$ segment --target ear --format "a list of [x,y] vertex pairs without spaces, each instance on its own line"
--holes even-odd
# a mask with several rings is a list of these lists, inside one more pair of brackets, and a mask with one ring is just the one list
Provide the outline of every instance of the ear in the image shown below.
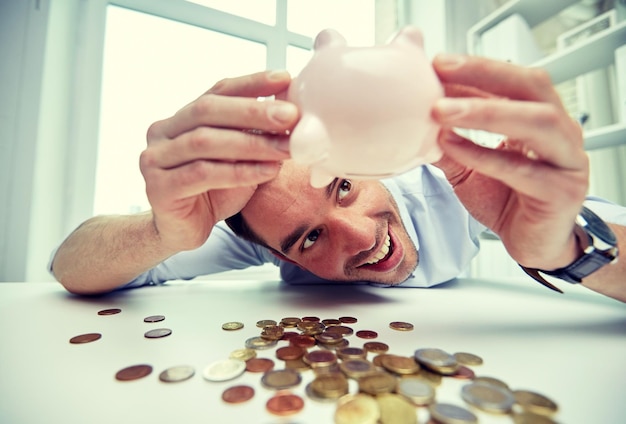
[[340,33],[333,29],[325,29],[318,34],[315,39],[314,46],[314,50],[318,50],[325,47],[336,47],[345,46],[347,43],[344,37]]

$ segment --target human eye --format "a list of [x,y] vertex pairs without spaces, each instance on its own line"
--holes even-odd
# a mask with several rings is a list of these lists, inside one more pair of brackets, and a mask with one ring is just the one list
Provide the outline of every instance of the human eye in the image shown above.
[[309,233],[306,237],[302,245],[302,250],[304,250],[310,248],[317,240],[321,232],[321,230],[314,230]]
[[349,194],[352,188],[352,184],[350,180],[346,179],[345,179],[343,180],[342,180],[338,187],[337,194],[338,201],[340,201]]

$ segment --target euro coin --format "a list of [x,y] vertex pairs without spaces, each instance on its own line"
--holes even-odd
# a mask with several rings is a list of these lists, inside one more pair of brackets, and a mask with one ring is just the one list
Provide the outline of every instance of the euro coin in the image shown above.
[[254,373],[265,372],[269,371],[273,369],[275,364],[271,359],[265,358],[250,358],[246,363],[245,367],[246,371]]
[[508,384],[507,384],[501,380],[493,377],[483,376],[478,376],[480,377],[475,377],[473,380],[474,383],[483,383],[493,385],[504,389],[509,390],[509,388]]
[[457,372],[459,365],[456,359],[450,354],[440,349],[434,348],[423,348],[415,351],[414,356],[415,360],[421,365],[433,371],[443,375],[451,375]]
[[435,397],[435,391],[431,384],[422,378],[420,377],[407,377],[398,379],[397,389],[397,393],[404,396],[416,405],[423,406],[433,404]]
[[311,336],[304,335],[300,335],[290,339],[289,342],[291,345],[296,346],[303,348],[309,348],[315,346],[316,342],[315,338]]
[[297,395],[289,393],[277,393],[266,402],[266,407],[269,412],[275,415],[284,416],[296,414],[302,410],[304,406],[304,400]]
[[532,391],[524,390],[515,390],[513,393],[515,401],[524,410],[536,414],[550,416],[556,413],[558,409],[558,407],[556,403],[544,395]]
[[106,316],[107,315],[113,315],[117,314],[121,312],[121,309],[117,308],[109,308],[111,309],[106,309],[98,311],[98,315]]
[[358,379],[364,376],[372,373],[376,371],[375,366],[370,362],[366,360],[362,359],[351,359],[342,361],[339,365],[341,371],[349,378]]
[[519,413],[512,416],[514,424],[557,424],[550,417],[543,415],[536,414],[526,411]]
[[360,338],[367,339],[374,339],[378,337],[378,333],[374,331],[368,330],[360,330],[356,332],[356,336]]
[[366,342],[363,346],[363,347],[366,351],[371,352],[375,354],[379,354],[387,352],[389,350],[389,346],[387,344],[380,342]]
[[296,327],[299,322],[301,322],[301,319],[297,317],[284,317],[286,318],[282,318],[280,323],[285,327]]
[[471,366],[477,366],[483,364],[483,359],[477,355],[471,353],[465,352],[457,352],[453,354],[453,355],[457,361],[461,364]]
[[136,380],[144,377],[150,374],[153,370],[152,366],[144,364],[140,364],[127,367],[121,370],[116,373],[115,378],[120,381],[127,381]]
[[277,325],[277,322],[274,320],[259,320],[258,322],[257,320],[256,326],[260,328],[264,328],[265,326],[272,325]]
[[246,340],[245,343],[246,348],[258,350],[263,350],[272,348],[277,345],[277,340],[271,340],[265,339],[261,337],[253,337]]
[[284,333],[284,327],[277,325],[266,325],[263,329],[261,333],[261,338],[268,340],[276,341],[281,339]]
[[462,365],[458,367],[457,371],[453,374],[451,376],[458,379],[467,379],[471,380],[474,379],[475,375],[474,371],[473,371],[469,368],[465,366]]
[[508,390],[491,385],[482,383],[471,383],[462,387],[461,392],[461,397],[469,404],[483,411],[494,413],[509,413],[512,409],[515,400],[513,394]]
[[353,334],[354,330],[351,328],[346,326],[340,325],[333,325],[326,328],[324,331],[328,333],[339,334],[343,336],[348,336]]
[[362,359],[366,359],[367,353],[364,349],[356,347],[346,347],[341,349],[337,350],[337,356],[341,359],[345,360],[346,359],[356,359],[360,358]]
[[302,358],[304,362],[313,368],[320,367],[326,367],[336,363],[337,361],[337,356],[333,352],[326,350],[313,350],[306,353]]
[[373,395],[378,395],[384,393],[390,393],[395,391],[398,380],[397,378],[386,372],[381,371],[366,375],[358,379],[358,385],[361,392]]
[[371,424],[376,424],[380,417],[380,408],[374,397],[364,394],[358,394],[354,395],[347,395],[339,399],[338,405],[334,415],[335,424],[352,424],[356,423]]
[[234,321],[232,322],[227,322],[222,325],[222,329],[226,331],[233,331],[238,330],[244,328],[244,324],[240,322],[236,322]]
[[281,360],[293,360],[301,358],[304,355],[305,351],[304,349],[297,346],[285,346],[276,350],[276,357]]
[[146,317],[145,317],[143,321],[147,323],[151,323],[160,322],[164,320],[165,320],[165,316],[161,315],[154,315]]
[[384,393],[376,396],[380,411],[380,418],[379,422],[383,424],[417,424],[417,412],[414,406],[402,397],[396,394]]
[[322,333],[315,335],[315,339],[320,343],[329,345],[330,344],[334,344],[339,343],[344,339],[342,334],[337,333],[333,333],[323,332]]
[[338,320],[342,323],[349,324],[353,324],[358,322],[357,318],[349,316],[342,316],[344,317],[339,317]]
[[159,329],[154,329],[146,332],[144,335],[147,338],[162,338],[168,336],[172,334],[172,330],[167,328],[157,328]]
[[394,321],[389,324],[389,328],[400,331],[410,331],[414,329],[414,328],[413,324],[406,322],[398,321]]
[[318,396],[327,399],[336,399],[348,393],[349,387],[347,379],[343,374],[335,372],[326,374],[318,375],[314,378],[310,384],[310,388],[313,393]]
[[285,390],[296,386],[300,384],[302,379],[300,373],[291,369],[284,369],[282,370],[274,370],[266,372],[261,379],[261,382],[264,387],[277,390]]
[[230,359],[236,359],[244,361],[254,358],[257,356],[256,350],[248,348],[241,348],[243,349],[238,349],[232,352],[229,356]]
[[395,355],[387,355],[382,358],[381,362],[383,367],[389,371],[394,373],[403,375],[414,374],[420,371],[420,366],[413,358]]
[[159,376],[159,380],[163,382],[179,382],[187,380],[192,377],[195,373],[194,367],[188,366],[175,366],[167,369],[161,372]]
[[446,403],[436,403],[431,405],[429,409],[431,416],[437,423],[444,424],[473,424],[478,423],[478,418],[470,411],[462,407]]
[[222,400],[228,403],[242,403],[249,400],[253,397],[255,392],[253,388],[249,386],[245,385],[238,385],[236,386],[230,387],[223,391],[222,396]]
[[92,342],[100,339],[103,336],[99,333],[85,333],[87,334],[83,334],[72,337],[69,341],[72,344],[82,344]]
[[204,369],[203,376],[207,381],[224,381],[231,380],[241,375],[246,370],[246,362],[235,359],[227,359],[214,362],[209,365]]

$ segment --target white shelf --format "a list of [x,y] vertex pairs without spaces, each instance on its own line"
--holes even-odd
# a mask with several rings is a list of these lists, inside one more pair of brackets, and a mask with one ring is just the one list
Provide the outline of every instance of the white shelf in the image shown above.
[[[550,75],[554,84],[558,84],[597,69],[605,68],[615,61],[614,52],[619,46],[626,44],[626,20],[592,36],[579,44],[547,56],[530,66],[545,68]],[[531,28],[546,20],[566,8],[578,2],[580,0],[512,0],[472,26],[467,33],[468,50],[470,54],[481,54],[480,41],[482,34],[503,20],[516,13],[522,16]],[[593,150],[626,144],[626,123],[618,123],[584,132],[585,150]]]

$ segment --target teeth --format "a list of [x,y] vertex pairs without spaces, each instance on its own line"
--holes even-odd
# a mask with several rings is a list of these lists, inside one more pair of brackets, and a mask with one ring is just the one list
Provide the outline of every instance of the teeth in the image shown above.
[[386,239],[381,249],[371,260],[366,263],[368,264],[376,264],[388,254],[390,247],[390,237],[391,236],[387,235]]

